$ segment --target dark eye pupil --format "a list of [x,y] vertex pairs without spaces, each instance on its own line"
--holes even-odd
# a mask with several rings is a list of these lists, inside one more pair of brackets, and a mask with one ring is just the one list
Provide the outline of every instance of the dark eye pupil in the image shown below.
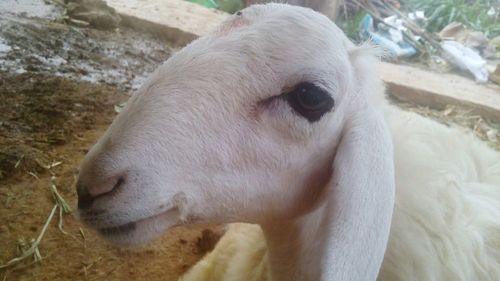
[[334,105],[334,101],[330,94],[324,90],[318,87],[311,83],[307,82],[303,82],[298,85],[290,92],[286,96],[288,102],[293,109],[298,113],[307,119],[311,122],[318,121],[324,114],[332,109]]
[[325,100],[323,97],[322,93],[321,93],[317,91],[311,91],[306,88],[301,88],[297,96],[297,100],[302,106],[311,110],[314,110],[321,107]]

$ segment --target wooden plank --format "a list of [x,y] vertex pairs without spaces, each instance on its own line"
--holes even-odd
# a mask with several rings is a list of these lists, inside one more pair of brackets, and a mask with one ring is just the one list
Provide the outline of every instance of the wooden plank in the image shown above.
[[107,5],[115,9],[122,17],[124,24],[143,31],[156,34],[179,46],[185,45],[196,38],[210,31],[223,21],[229,14],[216,10],[208,9],[202,6],[182,0],[106,0]]
[[[434,73],[413,67],[386,63],[382,63],[380,70],[381,77],[386,83],[389,94],[401,100],[425,106],[441,109],[450,104],[467,107],[486,118],[493,120],[500,120],[500,87],[491,84],[485,85],[480,85],[469,79],[453,74],[444,74]],[[182,0],[106,0],[107,4],[115,9],[124,18],[124,22],[136,28],[162,36],[173,43],[184,45],[213,29],[228,16],[226,13],[210,9]]]
[[379,70],[380,76],[385,83],[389,94],[401,100],[438,109],[442,109],[447,105],[454,105],[466,107],[488,119],[493,120],[500,120],[500,87],[490,83],[485,85],[478,84],[471,80],[464,77],[453,74],[448,74],[436,73],[409,66],[382,63]]

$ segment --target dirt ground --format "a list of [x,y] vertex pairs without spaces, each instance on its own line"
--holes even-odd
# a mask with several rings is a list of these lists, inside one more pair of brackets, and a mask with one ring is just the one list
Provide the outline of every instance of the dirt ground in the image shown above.
[[[51,175],[55,176],[57,189],[72,207],[76,205],[75,179],[80,161],[89,148],[104,131],[116,114],[112,107],[126,98],[115,87],[31,74],[13,75],[2,73],[0,77],[0,92],[2,119],[0,130],[0,150],[3,178],[0,182],[0,217],[2,221],[0,228],[0,265],[19,254],[17,248],[24,242],[37,237],[55,203],[50,191]],[[40,251],[43,258],[41,263],[31,264],[31,258],[15,267],[0,270],[1,280],[175,280],[206,252],[213,244],[209,235],[202,236],[202,230],[211,229],[208,225],[174,229],[157,242],[143,249],[131,250],[118,249],[109,244],[85,227],[71,214],[63,216],[63,228],[68,234],[63,233],[57,228],[58,217],[57,213],[42,240]],[[46,167],[58,162],[62,163],[52,168]]]
[[[168,43],[148,35],[125,29],[102,30],[68,25],[61,8],[35,0],[2,0],[0,4],[0,252],[0,266],[19,255],[41,231],[54,205],[54,200],[50,188],[54,177],[58,191],[74,210],[76,204],[75,181],[80,160],[116,115],[115,111],[158,65],[168,58],[173,51]],[[63,214],[63,232],[58,229],[59,213],[55,213],[40,244],[41,263],[34,263],[32,257],[16,265],[0,270],[0,280],[174,280],[213,247],[218,237],[213,231],[221,228],[203,225],[173,229],[156,242],[141,249],[117,249],[85,227],[71,214]]]

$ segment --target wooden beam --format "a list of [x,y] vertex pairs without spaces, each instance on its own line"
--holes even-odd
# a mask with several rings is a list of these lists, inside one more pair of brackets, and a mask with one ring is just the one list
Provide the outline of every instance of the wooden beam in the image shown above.
[[196,4],[181,0],[106,0],[107,5],[115,9],[121,16],[124,24],[138,30],[153,33],[166,39],[170,42],[180,46],[185,45],[200,36],[212,30],[226,18],[229,14],[216,10],[212,10]]
[[[389,94],[401,100],[433,108],[441,109],[448,105],[462,106],[471,109],[485,118],[500,121],[500,87],[492,84],[480,85],[469,79],[456,75],[435,73],[413,67],[386,63],[382,63],[380,70],[381,77],[386,84]],[[138,29],[157,34],[176,44],[182,46],[213,29],[225,19],[228,15],[224,12],[208,9],[196,4],[181,0],[106,0],[107,4],[118,12],[123,18],[126,24]]]
[[379,72],[382,79],[386,84],[388,93],[397,99],[437,109],[442,109],[447,105],[454,105],[468,108],[487,119],[500,121],[500,87],[493,84],[478,84],[471,80],[464,77],[453,74],[436,73],[414,67],[387,63],[382,63]]

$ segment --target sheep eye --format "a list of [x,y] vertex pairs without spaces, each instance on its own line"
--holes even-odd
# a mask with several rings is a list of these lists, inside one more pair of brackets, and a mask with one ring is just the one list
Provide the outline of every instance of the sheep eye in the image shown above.
[[314,122],[319,120],[324,114],[332,109],[334,105],[334,101],[332,97],[324,90],[311,83],[307,82],[304,82],[299,84],[291,91],[284,95],[285,98],[288,103],[294,110],[305,118],[310,122]]

